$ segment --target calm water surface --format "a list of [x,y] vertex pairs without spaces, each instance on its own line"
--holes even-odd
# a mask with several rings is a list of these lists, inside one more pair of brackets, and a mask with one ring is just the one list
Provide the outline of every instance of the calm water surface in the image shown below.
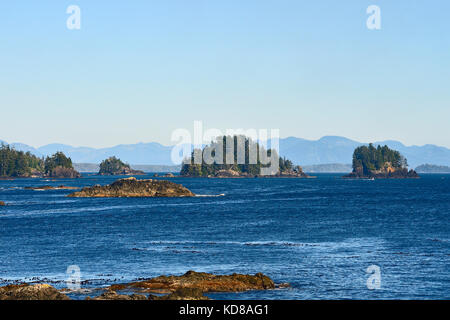
[[[39,191],[23,190],[25,186],[55,185],[86,186],[111,183],[119,177],[86,176],[77,180],[48,181],[27,179],[11,181],[0,181],[0,199],[9,205],[0,209],[0,285],[20,281],[44,281],[60,288],[65,286],[66,270],[69,265],[79,265],[84,289],[166,274],[182,274],[189,270],[226,274],[263,272],[279,283],[289,282],[292,288],[269,291],[209,295],[218,299],[450,299],[450,175],[424,175],[420,180],[342,180],[339,175],[322,174],[316,179],[199,179],[182,178],[168,179],[182,184],[201,196],[193,198],[87,199],[66,198],[70,191]],[[381,290],[368,290],[366,268],[375,264],[381,268]]]

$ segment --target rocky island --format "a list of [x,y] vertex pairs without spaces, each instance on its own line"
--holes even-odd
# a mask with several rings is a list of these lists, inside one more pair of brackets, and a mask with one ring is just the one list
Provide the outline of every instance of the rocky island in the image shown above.
[[[253,275],[234,274],[230,275],[216,275],[208,273],[201,273],[193,271],[189,271],[182,276],[161,276],[140,281],[122,284],[111,285],[105,289],[97,289],[104,292],[96,297],[87,297],[86,300],[210,300],[203,293],[226,292],[240,292],[254,290],[271,290],[277,288],[289,287],[285,284],[277,285],[267,276],[261,273]],[[18,285],[8,285],[4,287],[0,287],[0,300],[69,300],[66,289],[59,291],[55,288],[47,284],[22,284]],[[120,291],[134,292],[131,294],[121,294]]]
[[353,156],[353,171],[343,178],[366,179],[407,178],[419,178],[419,175],[413,170],[408,170],[408,164],[406,159],[397,150],[392,150],[386,146],[383,147],[379,146],[376,148],[371,144],[368,146],[362,146],[355,149]]
[[130,165],[123,162],[119,159],[115,157],[111,157],[101,162],[100,166],[99,175],[146,175],[143,171],[131,169]]
[[68,296],[59,292],[58,290],[51,286],[47,284],[37,284],[33,285],[25,284],[21,284],[19,285],[9,285],[4,287],[0,287],[0,301],[3,300],[70,300]]
[[[300,166],[294,166],[292,162],[285,158],[279,157],[274,149],[265,150],[263,146],[247,137],[243,136],[236,136],[230,137],[223,136],[202,149],[195,149],[192,153],[190,159],[186,159],[183,164],[179,176],[186,177],[230,178],[280,177],[293,178],[308,178],[309,176],[304,172]],[[270,163],[264,165],[260,158],[260,154],[266,153],[269,158],[271,157],[279,160],[278,170],[269,175],[261,175],[262,169],[270,167]],[[228,159],[227,150],[233,150],[231,157],[231,161]],[[205,156],[215,158],[211,161],[205,161]],[[242,155],[239,155],[240,148]]]
[[73,197],[77,198],[84,197],[103,198],[124,197],[192,197],[196,195],[183,186],[169,181],[149,179],[147,180],[138,180],[134,177],[131,177],[118,180],[109,185],[103,186],[98,185],[91,187],[86,187],[79,191],[68,195],[68,197]]
[[11,177],[16,178],[77,178],[81,177],[80,173],[74,170],[71,159],[65,156],[62,152],[58,152],[51,156],[44,159],[31,154],[30,152],[26,152],[18,151],[8,145],[2,145],[0,148],[0,177],[5,178]]

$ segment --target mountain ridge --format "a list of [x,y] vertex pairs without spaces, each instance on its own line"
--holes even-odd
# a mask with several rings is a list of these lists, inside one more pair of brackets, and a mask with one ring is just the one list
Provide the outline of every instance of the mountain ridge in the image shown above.
[[[121,144],[108,148],[76,147],[64,144],[55,143],[36,148],[22,143],[9,144],[18,150],[30,152],[40,157],[50,155],[58,151],[62,151],[71,158],[74,163],[99,163],[108,157],[115,156],[130,164],[137,165],[174,165],[171,160],[172,146],[165,146],[157,142],[141,143],[134,144]],[[307,166],[336,163],[351,163],[353,152],[356,147],[369,144],[338,136],[325,136],[317,140],[309,140],[290,136],[280,140],[280,155],[290,159],[296,164]],[[450,149],[432,144],[406,146],[402,142],[394,140],[373,142],[374,145],[386,145],[401,152],[407,158],[410,167],[415,167],[427,163],[438,165],[450,166]],[[0,140],[0,143],[7,143]]]

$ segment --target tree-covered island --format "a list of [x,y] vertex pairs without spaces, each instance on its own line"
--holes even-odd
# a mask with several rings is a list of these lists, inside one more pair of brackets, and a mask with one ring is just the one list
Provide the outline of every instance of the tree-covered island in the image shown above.
[[[289,160],[285,158],[279,157],[274,149],[265,150],[263,146],[247,137],[243,136],[223,136],[218,138],[202,149],[194,149],[190,157],[184,161],[181,170],[180,175],[186,177],[214,177],[218,178],[249,177],[297,177],[304,178],[308,177],[303,171],[300,166],[296,166]],[[262,174],[263,169],[272,170],[273,168],[272,163],[262,159],[260,155],[266,155],[268,159],[278,159],[278,165],[271,174]]]
[[74,170],[71,159],[65,156],[62,152],[58,152],[51,156],[44,158],[40,158],[28,152],[18,151],[8,145],[0,145],[0,177],[5,178],[9,177],[16,178],[25,178],[29,177],[34,178],[41,178],[45,177],[50,178],[78,178],[82,175]]
[[130,165],[123,162],[119,159],[113,156],[101,162],[99,171],[98,175],[142,175],[146,174],[142,171],[136,170],[131,169]]
[[373,144],[369,144],[369,146],[361,146],[355,149],[353,156],[353,172],[344,177],[349,178],[364,178],[368,179],[375,178],[419,178],[419,175],[413,170],[408,170],[408,164],[406,159],[398,151],[388,148],[388,146],[373,146]]

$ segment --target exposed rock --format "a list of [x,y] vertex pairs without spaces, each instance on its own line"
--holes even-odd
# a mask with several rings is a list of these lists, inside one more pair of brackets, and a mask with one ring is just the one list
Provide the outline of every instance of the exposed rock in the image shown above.
[[358,167],[352,172],[343,178],[360,179],[392,179],[415,178],[420,178],[416,171],[412,170],[407,171],[409,170],[405,168],[396,168],[388,167],[382,170],[373,170],[365,173],[362,167]]
[[282,171],[278,171],[275,175],[254,175],[244,172],[239,172],[231,169],[225,170],[220,170],[213,176],[208,177],[223,178],[257,178],[255,177],[262,178],[280,177],[287,178],[309,178],[310,176],[303,172],[301,167],[299,166],[294,169]]
[[121,170],[115,171],[108,173],[99,173],[99,175],[145,175],[145,172],[138,170],[134,170],[130,168],[126,167]]
[[250,290],[266,290],[275,288],[274,282],[268,277],[260,273],[253,275],[231,274],[233,275],[216,275],[205,273],[200,273],[193,271],[189,271],[181,276],[162,276],[142,281],[119,285],[112,285],[109,290],[120,290],[133,288],[152,293],[174,293],[180,297],[180,292],[176,293],[178,289],[197,289],[203,292],[238,292]]
[[119,294],[114,291],[109,290],[101,295],[93,298],[87,297],[86,300],[148,300],[148,299],[145,295],[141,295],[137,294],[127,295]]
[[282,171],[280,171],[273,177],[278,177],[297,178],[310,178],[310,176],[303,172],[303,171],[302,167],[298,166],[294,168],[294,169]]
[[163,177],[168,178],[174,178],[175,177],[174,174],[170,173],[167,173],[163,175]]
[[169,181],[161,180],[154,180],[150,179],[146,180],[138,180],[133,177],[122,179],[116,181],[110,185],[102,186],[97,185],[97,186],[83,188],[81,191],[70,194],[68,197],[192,197],[196,195],[183,186]]
[[5,202],[1,201],[0,202],[0,206],[5,206],[6,205]]
[[61,293],[53,287],[47,284],[39,284],[33,285],[24,284],[20,285],[9,285],[4,287],[0,287],[0,300],[71,300],[67,296]]
[[204,295],[202,290],[197,288],[180,288],[174,291],[174,292],[167,295],[161,296],[150,295],[149,299],[154,300],[209,300],[209,298],[205,296]]
[[72,168],[62,167],[63,166],[58,166],[45,175],[45,177],[52,178],[65,179],[69,179],[80,178],[81,174]]
[[230,169],[226,170],[220,170],[216,173],[214,177],[221,178],[226,178],[243,177],[247,177],[248,175],[249,174],[240,173],[234,170]]
[[48,186],[30,187],[26,187],[23,189],[28,190],[42,191],[45,190],[76,190],[81,188],[75,187],[70,187],[62,185],[60,186]]

